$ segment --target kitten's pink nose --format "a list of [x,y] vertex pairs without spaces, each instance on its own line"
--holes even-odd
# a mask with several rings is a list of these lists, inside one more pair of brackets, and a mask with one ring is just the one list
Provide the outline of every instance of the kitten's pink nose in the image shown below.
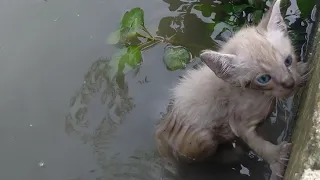
[[285,88],[288,89],[292,89],[295,85],[294,79],[290,76],[286,76],[282,81],[280,84]]

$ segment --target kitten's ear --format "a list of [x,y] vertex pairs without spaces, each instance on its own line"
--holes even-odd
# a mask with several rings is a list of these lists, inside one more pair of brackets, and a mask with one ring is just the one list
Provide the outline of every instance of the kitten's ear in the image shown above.
[[235,61],[236,56],[231,54],[226,54],[213,51],[209,50],[205,50],[200,53],[200,58],[216,75],[220,78],[226,81],[230,81],[229,82],[234,80],[236,66]]
[[275,1],[272,6],[268,13],[264,16],[259,25],[261,27],[267,30],[268,31],[279,31],[284,33],[285,35],[287,32],[287,26],[281,14],[280,8],[281,10],[280,3],[281,5],[281,0],[275,0]]

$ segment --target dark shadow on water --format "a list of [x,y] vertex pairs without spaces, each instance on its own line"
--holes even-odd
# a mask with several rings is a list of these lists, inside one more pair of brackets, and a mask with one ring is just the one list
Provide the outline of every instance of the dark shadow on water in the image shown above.
[[[124,179],[151,180],[169,179],[194,180],[219,180],[224,179],[229,180],[258,180],[267,179],[269,175],[269,169],[266,163],[252,152],[240,141],[235,141],[236,146],[244,147],[246,150],[236,163],[225,165],[213,163],[202,163],[195,165],[178,164],[180,166],[172,166],[162,161],[155,150],[151,140],[144,143],[150,143],[149,151],[133,150],[133,154],[127,157],[122,155],[120,151],[126,151],[125,147],[130,148],[130,144],[134,142],[133,137],[125,137],[123,141],[128,146],[119,145],[115,142],[119,139],[116,133],[126,133],[120,129],[124,122],[135,120],[126,118],[136,108],[134,99],[129,92],[130,87],[127,82],[128,74],[134,78],[136,69],[127,74],[116,74],[109,58],[102,58],[93,63],[84,77],[84,82],[80,89],[70,101],[70,109],[65,121],[65,130],[67,134],[79,136],[83,142],[91,145],[96,156],[98,165],[102,171],[97,176],[96,180],[117,180]],[[165,37],[175,44],[187,47],[197,57],[200,51],[207,48],[217,49],[227,41],[241,25],[256,23],[261,10],[268,8],[266,3],[257,3],[252,7],[241,10],[240,6],[248,3],[241,1],[217,1],[201,0],[197,2],[193,2],[174,0],[162,0],[168,4],[170,11],[176,12],[176,16],[163,17],[159,24],[157,35]],[[275,111],[259,130],[259,134],[274,143],[290,139],[292,119],[296,113],[292,98],[284,102],[279,102]],[[314,21],[311,14],[308,18],[303,19],[297,14],[298,10],[294,0],[292,0],[286,14],[295,46],[302,59],[305,55],[307,44]],[[151,139],[153,129],[146,127],[143,131],[151,131],[147,138]],[[148,124],[144,118],[138,125]],[[177,80],[182,72],[174,75]],[[234,146],[230,142],[227,146]],[[152,119],[151,123],[157,121]]]
[[[156,179],[160,174],[161,167],[159,159],[154,151],[146,152],[137,150],[130,156],[125,158],[125,160],[121,160],[121,153],[116,150],[112,146],[117,135],[119,128],[128,120],[125,116],[135,108],[134,99],[129,96],[129,92],[128,85],[123,74],[114,74],[110,59],[106,58],[102,58],[93,63],[91,67],[84,77],[84,82],[80,89],[75,96],[71,98],[70,107],[70,113],[66,116],[65,125],[65,131],[70,135],[78,135],[84,143],[90,144],[97,159],[97,164],[103,172],[97,175],[97,180],[124,179]],[[102,108],[105,110],[99,110],[94,108]],[[100,112],[106,112],[103,114]]]

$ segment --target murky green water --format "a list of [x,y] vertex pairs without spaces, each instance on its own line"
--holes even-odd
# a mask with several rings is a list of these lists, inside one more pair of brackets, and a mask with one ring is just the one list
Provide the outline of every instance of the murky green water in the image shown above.
[[[123,77],[108,77],[109,59],[117,50],[116,46],[106,45],[106,36],[117,28],[120,20],[125,11],[135,7],[141,7],[145,13],[145,24],[152,33],[167,37],[173,37],[174,45],[184,45],[196,56],[204,48],[216,48],[232,35],[237,26],[254,21],[251,17],[254,9],[248,9],[244,12],[234,15],[230,15],[230,9],[222,7],[218,1],[200,1],[217,6],[211,15],[206,12],[202,13],[193,7],[200,4],[190,1],[168,0],[123,0],[119,1],[103,0],[1,0],[0,5],[0,114],[1,118],[0,129],[0,179],[17,180],[129,180],[192,179],[196,180],[217,179],[262,179],[269,174],[268,166],[251,152],[247,153],[238,164],[220,168],[208,165],[197,168],[183,168],[177,175],[173,175],[161,162],[155,151],[153,138],[154,126],[166,109],[169,102],[168,88],[172,88],[184,71],[168,71],[162,61],[165,44],[160,44],[144,52],[143,57],[144,62],[140,67],[129,72]],[[275,142],[291,134],[287,129],[291,116],[292,100],[279,106],[271,120],[262,127],[262,133],[270,140]],[[292,0],[286,14],[291,26],[296,32],[297,51],[303,56],[314,21],[311,11],[303,21],[298,14],[296,1]],[[199,61],[195,58],[194,62],[186,68],[191,68]],[[243,2],[235,1],[236,6]],[[260,8],[266,7],[263,2]]]

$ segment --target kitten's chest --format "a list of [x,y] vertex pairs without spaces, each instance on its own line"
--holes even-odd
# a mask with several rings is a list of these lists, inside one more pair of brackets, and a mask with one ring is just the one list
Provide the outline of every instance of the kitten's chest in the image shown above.
[[270,97],[249,96],[250,97],[244,97],[238,101],[236,106],[234,109],[236,114],[244,119],[253,118],[265,118],[273,111],[275,104],[275,99]]

